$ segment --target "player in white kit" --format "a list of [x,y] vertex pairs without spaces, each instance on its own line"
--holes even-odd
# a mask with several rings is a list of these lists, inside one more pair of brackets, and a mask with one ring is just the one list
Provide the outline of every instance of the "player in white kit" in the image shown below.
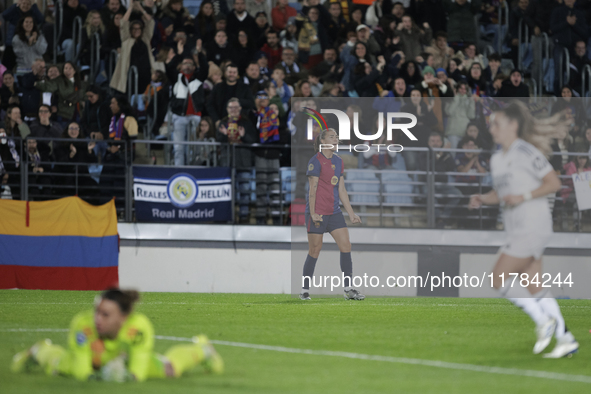
[[[501,249],[501,254],[493,270],[493,286],[506,298],[526,312],[536,323],[537,341],[533,350],[534,354],[539,354],[548,346],[553,336],[558,340],[552,352],[545,354],[545,358],[559,358],[576,352],[579,346],[571,332],[567,329],[558,304],[548,288],[538,287],[542,280],[542,268],[541,259],[543,252],[553,233],[552,219],[547,196],[560,190],[561,182],[544,154],[551,153],[550,143],[553,137],[567,132],[566,122],[557,117],[540,121],[533,118],[526,105],[520,102],[515,102],[491,115],[490,131],[495,143],[501,145],[501,149],[491,157],[491,167],[494,189],[487,194],[471,196],[469,209],[477,209],[482,205],[502,204],[504,225],[507,233],[507,241]],[[530,281],[528,288],[521,286],[521,274],[526,274]],[[510,273],[519,273],[519,277],[514,281]],[[531,283],[537,273],[539,283]]]

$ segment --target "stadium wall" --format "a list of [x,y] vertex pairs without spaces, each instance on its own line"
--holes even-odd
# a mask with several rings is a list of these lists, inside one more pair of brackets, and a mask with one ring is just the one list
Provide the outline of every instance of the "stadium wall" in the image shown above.
[[[121,242],[119,269],[120,285],[127,287],[133,287],[143,291],[178,292],[272,293],[290,293],[292,288],[299,289],[301,271],[307,252],[306,234],[304,227],[284,227],[262,226],[137,224],[119,223]],[[350,228],[356,276],[365,272],[384,277],[391,275],[400,276],[455,275],[482,276],[489,273],[495,261],[498,250],[504,241],[504,232],[495,231],[433,230],[419,229]],[[569,298],[591,298],[591,291],[587,281],[591,278],[591,234],[571,233],[556,233],[545,253],[544,270],[554,276],[559,272],[571,272],[574,284],[553,290],[555,296]],[[477,288],[442,286],[432,290],[427,287],[367,288],[366,295],[477,297],[497,297],[496,292],[486,286]],[[339,250],[330,236],[325,234],[325,245],[317,266],[316,275],[339,275]],[[329,289],[314,289],[317,294],[332,294]]]

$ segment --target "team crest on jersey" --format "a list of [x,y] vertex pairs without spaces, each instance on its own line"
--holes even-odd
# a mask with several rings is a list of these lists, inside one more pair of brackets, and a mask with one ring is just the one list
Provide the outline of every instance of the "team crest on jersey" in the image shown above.
[[313,171],[314,167],[314,166],[311,162],[308,167],[308,171]]
[[83,345],[87,340],[87,336],[82,332],[77,332],[76,337],[76,343],[79,345]]
[[338,178],[337,176],[333,176],[331,179],[331,183],[333,186],[337,184],[338,182]]
[[332,170],[335,170],[336,168],[336,167],[333,163],[331,166]]

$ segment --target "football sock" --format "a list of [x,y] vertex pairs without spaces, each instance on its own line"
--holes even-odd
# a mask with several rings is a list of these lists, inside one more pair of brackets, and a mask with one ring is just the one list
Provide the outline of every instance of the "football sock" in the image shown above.
[[340,266],[345,278],[344,285],[345,289],[350,289],[352,285],[352,263],[351,252],[346,253],[340,252]]
[[532,318],[536,325],[540,326],[546,323],[551,317],[545,312],[537,301],[529,292],[527,288],[522,287],[519,283],[515,283],[515,286],[511,286],[511,281],[507,281],[504,287],[499,289],[499,293],[521,309]]
[[574,340],[574,338],[571,333],[567,330],[564,319],[561,313],[560,308],[556,300],[552,294],[549,289],[545,289],[533,295],[544,312],[548,315],[555,319],[557,323],[555,334],[557,339],[561,339],[565,337],[565,336],[570,337]]
[[309,290],[311,284],[310,282],[313,276],[317,259],[312,257],[308,254],[304,264],[303,273],[304,280],[302,292],[310,291]]
[[202,363],[205,357],[202,347],[197,344],[190,345],[180,345],[174,346],[167,351],[165,357],[169,360],[173,367],[175,377],[179,377],[185,372]]

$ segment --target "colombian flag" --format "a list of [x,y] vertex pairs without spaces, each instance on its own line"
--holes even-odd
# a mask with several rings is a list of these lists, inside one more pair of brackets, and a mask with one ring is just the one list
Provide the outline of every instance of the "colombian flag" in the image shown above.
[[53,290],[102,290],[118,283],[118,240],[116,211],[114,201],[100,206],[92,206],[75,196],[52,201],[35,202],[0,200],[0,288],[46,289]]

